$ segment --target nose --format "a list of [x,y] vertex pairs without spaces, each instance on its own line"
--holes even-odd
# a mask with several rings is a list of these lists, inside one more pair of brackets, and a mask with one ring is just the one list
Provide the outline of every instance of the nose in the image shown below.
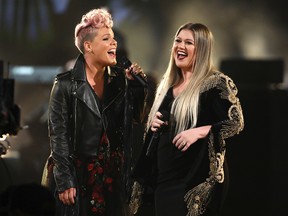
[[112,42],[113,45],[117,45],[117,42],[114,38]]
[[185,48],[185,42],[181,41],[182,42],[178,43],[178,47],[181,48]]

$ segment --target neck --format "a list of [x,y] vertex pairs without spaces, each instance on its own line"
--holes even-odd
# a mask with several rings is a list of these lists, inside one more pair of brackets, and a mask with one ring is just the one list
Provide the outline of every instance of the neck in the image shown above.
[[86,77],[88,82],[94,91],[101,100],[103,98],[104,86],[104,82],[105,78],[104,77],[105,67],[101,68],[95,67],[93,64],[92,67],[88,64],[86,64]]
[[88,61],[86,61],[86,71],[87,77],[92,78],[94,80],[100,80],[104,78],[104,75],[105,67],[93,64]]
[[92,68],[88,66],[86,67],[86,71],[87,77],[88,77],[96,81],[96,80],[100,80],[104,78],[104,74],[105,68],[104,68],[100,70],[96,68]]
[[192,76],[192,71],[182,70],[182,73],[183,83],[189,82]]

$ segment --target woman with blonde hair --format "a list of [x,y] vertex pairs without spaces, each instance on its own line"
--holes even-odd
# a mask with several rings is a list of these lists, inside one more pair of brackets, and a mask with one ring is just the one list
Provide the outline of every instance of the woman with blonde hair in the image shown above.
[[231,78],[214,68],[212,61],[213,36],[209,29],[201,23],[186,23],[180,27],[176,33],[171,52],[169,65],[157,89],[154,102],[148,117],[147,127],[143,149],[138,161],[133,171],[133,176],[135,180],[130,206],[133,213],[137,212],[142,195],[149,186],[154,190],[156,216],[176,216],[219,215],[227,184],[227,167],[225,162],[226,140],[243,130],[244,124],[241,106],[237,94],[237,89]]

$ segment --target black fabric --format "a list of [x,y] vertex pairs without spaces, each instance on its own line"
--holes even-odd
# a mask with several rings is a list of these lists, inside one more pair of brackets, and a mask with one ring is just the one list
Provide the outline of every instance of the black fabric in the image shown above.
[[[162,133],[159,139],[157,149],[157,153],[149,157],[145,155],[148,144],[147,144],[153,133],[149,130],[145,139],[142,151],[133,171],[133,178],[144,186],[144,198],[148,188],[154,190],[155,200],[155,210],[157,216],[185,216],[188,212],[187,205],[193,204],[190,210],[190,214],[196,209],[193,209],[194,202],[190,201],[186,203],[184,199],[184,195],[194,196],[198,196],[205,199],[200,201],[204,208],[203,216],[215,216],[220,214],[227,191],[229,180],[227,163],[225,160],[225,139],[230,137],[241,131],[244,125],[241,106],[236,96],[237,90],[231,79],[221,73],[216,73],[203,84],[203,91],[199,96],[198,113],[196,127],[211,125],[211,129],[206,137],[198,140],[189,147],[185,152],[181,152],[172,144],[172,140],[175,136],[174,132],[173,113],[171,114],[168,127]],[[168,91],[158,111],[170,111],[173,99],[172,86]],[[219,154],[220,166],[224,161],[223,170],[219,166],[219,173],[211,169],[210,165],[216,166],[217,162],[216,153]],[[203,192],[211,195],[206,200],[205,195],[200,194]],[[230,111],[233,106],[235,112]]]
[[[187,213],[187,209],[184,197],[188,190],[205,181],[209,173],[209,160],[207,140],[205,139],[201,139],[189,147],[188,151],[182,152],[172,144],[172,140],[174,137],[174,130],[169,125],[170,130],[164,130],[161,136],[158,144],[157,159],[157,188],[155,192],[155,208],[157,216],[185,216]],[[202,126],[206,124],[213,124],[213,120],[216,119],[211,112],[211,107],[206,103],[210,103],[210,99],[207,94],[203,93],[200,98],[200,104],[203,109],[200,113],[197,125]],[[213,199],[205,212],[205,216],[213,216],[217,214],[222,198],[222,185],[217,185],[212,195]],[[173,96],[172,88],[170,88],[167,93],[160,108],[170,112],[171,106],[174,99]],[[228,184],[228,180],[226,180],[224,185]],[[209,91],[210,95],[213,91]]]
[[[145,91],[143,87],[135,82],[128,82],[122,69],[111,67],[110,71],[106,67],[105,78],[104,98],[100,101],[93,91],[86,78],[85,65],[85,60],[82,54],[77,58],[74,68],[71,70],[57,75],[51,93],[49,104],[49,118],[48,122],[50,139],[51,153],[48,159],[43,172],[42,184],[48,187],[54,193],[57,200],[57,207],[58,215],[65,216],[81,215],[78,210],[84,207],[79,208],[79,194],[80,188],[79,181],[80,177],[76,174],[75,163],[78,159],[85,160],[89,158],[98,156],[100,143],[102,143],[103,133],[107,136],[107,154],[113,154],[113,152],[121,152],[121,161],[124,161],[125,165],[114,168],[122,174],[126,173],[126,169],[130,169],[129,158],[132,155],[123,153],[123,149],[132,145],[129,141],[129,137],[122,136],[130,131],[132,126],[132,120],[140,121],[145,101]],[[58,193],[68,189],[69,188],[76,188],[78,192],[76,198],[76,204],[73,206],[65,206],[58,200]],[[122,187],[115,189],[115,197],[122,193],[122,189],[126,184],[127,178],[123,178],[117,186]],[[115,216],[115,211],[110,214]],[[106,211],[105,216],[109,215]],[[119,216],[123,213],[120,211]]]

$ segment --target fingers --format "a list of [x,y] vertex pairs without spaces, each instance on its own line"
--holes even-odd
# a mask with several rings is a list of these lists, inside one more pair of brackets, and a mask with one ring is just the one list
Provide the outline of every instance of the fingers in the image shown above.
[[175,144],[175,147],[182,151],[186,151],[189,147],[190,146],[189,141],[188,141],[183,137],[179,134],[175,136],[172,142],[173,143]]
[[165,122],[160,119],[164,116],[159,112],[157,112],[151,124],[151,129],[154,133],[155,132],[165,124],[166,126],[168,123],[169,122]]
[[127,78],[130,79],[134,79],[131,73],[135,74],[133,75],[138,75],[138,74],[142,76],[144,78],[146,78],[147,77],[145,73],[144,73],[142,68],[136,63],[134,63],[130,66],[131,67],[125,70]]
[[59,194],[59,198],[63,203],[67,205],[71,205],[75,204],[76,190],[76,188],[70,188],[60,193]]
[[141,67],[136,63],[131,65],[132,71],[132,73],[137,74],[135,75],[139,74],[143,74],[143,71]]
[[189,148],[190,144],[188,143],[184,144],[186,145],[180,150],[183,152],[187,150]]

